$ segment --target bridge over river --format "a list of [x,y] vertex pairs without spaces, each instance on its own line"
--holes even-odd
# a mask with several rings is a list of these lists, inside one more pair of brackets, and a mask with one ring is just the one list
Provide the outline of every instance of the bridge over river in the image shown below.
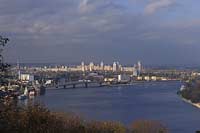
[[58,83],[56,86],[56,88],[65,88],[63,89],[72,88],[80,88],[81,86],[81,88],[96,87],[101,87],[106,85],[106,83],[105,82],[93,81],[70,81],[72,82]]

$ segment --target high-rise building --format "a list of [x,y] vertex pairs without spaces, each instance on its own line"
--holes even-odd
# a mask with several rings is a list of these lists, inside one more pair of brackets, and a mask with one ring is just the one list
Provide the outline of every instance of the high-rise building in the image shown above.
[[138,76],[138,72],[135,66],[133,68],[133,76],[136,76],[134,77]]
[[142,70],[142,65],[140,61],[138,61],[138,75],[140,75]]
[[82,72],[85,72],[85,65],[83,61],[81,64],[81,68]]
[[89,70],[92,71],[93,71],[94,67],[94,63],[92,62],[90,62],[89,66]]
[[103,60],[100,64],[100,67],[103,72],[104,69],[104,65]]
[[123,66],[119,64],[117,67],[118,72],[119,71],[123,71]]
[[17,64],[18,76],[19,81],[21,77],[21,73],[19,61],[17,61]]
[[113,64],[113,72],[117,71],[117,63],[115,61]]

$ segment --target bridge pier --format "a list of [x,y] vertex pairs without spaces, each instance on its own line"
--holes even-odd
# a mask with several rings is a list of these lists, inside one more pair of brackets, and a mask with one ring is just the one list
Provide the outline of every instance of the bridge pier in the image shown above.
[[85,86],[85,88],[88,88],[88,83],[86,81]]
[[76,84],[73,84],[73,88],[76,88]]
[[99,84],[100,88],[102,86],[102,82],[100,82]]

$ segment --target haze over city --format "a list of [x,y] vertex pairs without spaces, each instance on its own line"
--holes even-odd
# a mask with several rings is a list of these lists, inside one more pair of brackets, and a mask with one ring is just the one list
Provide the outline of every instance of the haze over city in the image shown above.
[[103,60],[106,64],[115,61],[119,61],[124,64],[134,63],[139,60],[148,64],[170,64],[174,65],[181,64],[200,64],[199,55],[200,44],[199,31],[200,22],[199,7],[200,1],[194,0],[107,0],[33,0],[18,0],[12,1],[4,0],[0,0],[0,24],[1,34],[11,38],[10,44],[5,48],[6,62],[16,62],[18,61],[28,63],[43,63],[47,62],[56,63],[60,63],[79,62],[83,61],[88,62],[93,61],[99,62]]

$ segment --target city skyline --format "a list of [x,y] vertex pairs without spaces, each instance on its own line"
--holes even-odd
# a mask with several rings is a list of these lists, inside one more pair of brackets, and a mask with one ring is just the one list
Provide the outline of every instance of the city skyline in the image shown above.
[[29,0],[22,0],[10,1],[2,0],[0,8],[0,24],[1,34],[7,37],[11,40],[5,51],[5,61],[14,63],[18,61],[26,63],[63,63],[80,62],[84,59],[87,63],[91,61],[100,62],[103,58],[105,62],[111,62],[117,60],[124,64],[130,64],[130,61],[140,60],[146,64],[161,65],[197,64],[200,65],[199,54],[200,45],[198,44],[200,40],[198,36],[199,32],[200,23],[199,7],[200,1],[189,0],[191,1],[184,0],[180,1],[176,0],[103,0],[60,0],[56,1],[50,0],[37,1]]

